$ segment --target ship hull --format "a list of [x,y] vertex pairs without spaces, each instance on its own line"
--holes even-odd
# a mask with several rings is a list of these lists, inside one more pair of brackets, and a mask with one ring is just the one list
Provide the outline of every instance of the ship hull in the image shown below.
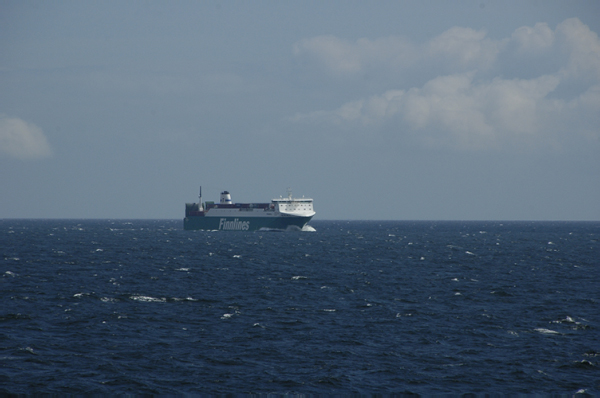
[[276,230],[289,230],[291,229],[300,230],[310,221],[312,217],[292,216],[253,217],[212,216],[189,216],[184,218],[184,230],[214,230],[237,231]]

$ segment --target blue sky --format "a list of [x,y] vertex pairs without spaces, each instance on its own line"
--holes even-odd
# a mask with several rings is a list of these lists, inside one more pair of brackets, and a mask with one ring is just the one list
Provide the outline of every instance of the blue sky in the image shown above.
[[220,190],[230,190],[235,201],[266,201],[285,193],[290,186],[295,194],[313,197],[318,219],[469,220],[600,220],[600,1],[479,1],[418,1],[176,1],[0,1],[0,218],[183,218],[184,203],[195,201],[201,184],[205,200],[217,200]]

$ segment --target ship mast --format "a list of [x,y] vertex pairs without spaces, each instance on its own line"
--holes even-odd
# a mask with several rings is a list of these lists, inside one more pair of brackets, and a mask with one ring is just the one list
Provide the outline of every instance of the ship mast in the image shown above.
[[201,211],[205,210],[203,209],[202,196],[202,190],[200,185],[199,194],[199,210]]

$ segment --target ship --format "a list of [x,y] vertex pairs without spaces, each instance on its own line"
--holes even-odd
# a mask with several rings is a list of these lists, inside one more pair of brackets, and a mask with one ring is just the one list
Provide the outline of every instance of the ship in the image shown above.
[[183,221],[184,230],[224,230],[228,231],[287,230],[305,230],[309,228],[308,223],[315,214],[313,207],[313,198],[294,198],[289,188],[287,197],[273,198],[270,203],[234,203],[228,190],[221,192],[219,204],[210,201],[202,202],[202,190],[200,186],[199,203],[185,203],[185,217]]

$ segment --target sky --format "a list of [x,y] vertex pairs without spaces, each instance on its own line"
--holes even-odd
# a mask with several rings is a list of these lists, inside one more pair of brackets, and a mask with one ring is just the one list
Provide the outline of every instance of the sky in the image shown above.
[[0,1],[0,218],[180,219],[184,217],[184,203],[197,201],[199,185],[205,200],[217,200],[222,189],[230,191],[235,202],[264,202],[287,193],[314,198],[315,220],[600,220],[600,2],[539,0],[415,1],[368,0],[296,1],[110,1]]

